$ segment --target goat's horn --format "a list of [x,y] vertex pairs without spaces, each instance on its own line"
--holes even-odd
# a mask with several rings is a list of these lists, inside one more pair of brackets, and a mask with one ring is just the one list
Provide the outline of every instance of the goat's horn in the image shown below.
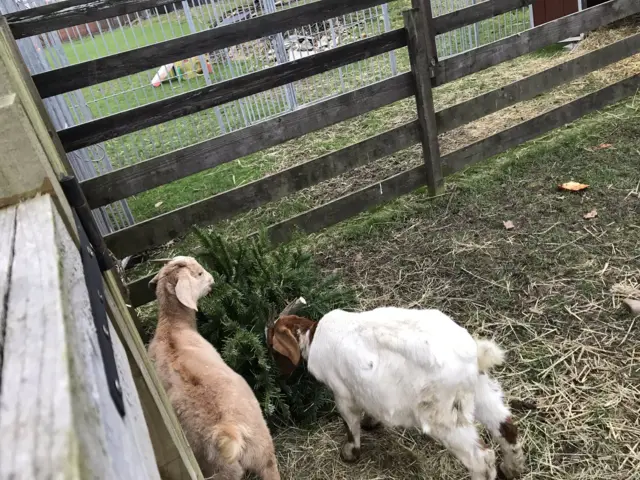
[[306,300],[302,297],[301,297],[288,304],[282,311],[278,316],[271,318],[269,322],[267,322],[267,329],[273,327],[277,319],[284,316],[293,314],[299,310],[307,304]]

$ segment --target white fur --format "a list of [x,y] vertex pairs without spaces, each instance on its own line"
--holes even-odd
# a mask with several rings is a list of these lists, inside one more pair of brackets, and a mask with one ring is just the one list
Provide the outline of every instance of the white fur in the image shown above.
[[344,445],[342,453],[345,459],[352,459],[360,446],[360,419],[363,412],[392,427],[415,427],[441,441],[469,469],[473,480],[493,480],[496,476],[494,452],[482,446],[473,423],[477,403],[483,417],[492,422],[493,433],[499,430],[500,423],[510,416],[502,401],[502,395],[489,388],[487,375],[479,375],[502,361],[504,352],[490,340],[474,340],[467,331],[442,312],[435,310],[415,310],[387,307],[359,313],[334,310],[323,317],[318,325],[310,347],[300,349],[308,361],[308,370],[333,391],[338,408],[355,440]]

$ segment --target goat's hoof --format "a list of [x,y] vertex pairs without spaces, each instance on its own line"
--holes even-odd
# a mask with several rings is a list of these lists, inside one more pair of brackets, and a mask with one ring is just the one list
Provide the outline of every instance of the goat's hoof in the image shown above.
[[360,448],[355,447],[354,443],[346,442],[341,449],[340,454],[342,460],[347,463],[353,463],[359,460],[360,456]]
[[365,414],[362,420],[361,425],[362,429],[366,430],[367,431],[371,431],[377,429],[381,426],[381,422],[370,416],[366,414]]
[[521,444],[516,444],[509,449],[503,452],[503,461],[499,469],[499,477],[506,480],[512,480],[521,477],[525,470],[525,459]]
[[484,465],[474,474],[472,474],[472,480],[496,480],[497,476],[496,464],[495,459],[495,452],[489,448],[484,451],[484,457],[483,461]]
[[507,463],[508,462],[504,462],[499,466],[498,478],[505,480],[513,480],[518,478],[522,476],[524,469],[519,466]]

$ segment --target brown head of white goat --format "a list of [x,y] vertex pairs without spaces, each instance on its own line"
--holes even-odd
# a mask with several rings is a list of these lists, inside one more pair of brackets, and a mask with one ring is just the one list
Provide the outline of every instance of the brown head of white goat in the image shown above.
[[150,283],[155,286],[158,303],[158,325],[148,351],[205,477],[223,480],[239,480],[247,470],[254,473],[264,480],[280,480],[272,439],[255,395],[245,380],[227,365],[213,346],[198,333],[196,327],[197,301],[210,292],[214,281],[212,276],[192,257],[175,257],[167,262]]
[[318,323],[293,315],[284,316],[268,327],[267,340],[272,349],[295,366],[305,358],[309,372],[332,390],[337,407],[347,427],[347,440],[340,451],[344,461],[356,461],[360,455],[360,428],[381,423],[394,427],[417,428],[440,442],[466,466],[473,480],[494,480],[497,474],[494,451],[482,442],[474,425],[474,419],[484,424],[502,448],[503,462],[500,467],[505,477],[515,478],[522,474],[525,462],[516,427],[505,404],[500,384],[489,376],[489,371],[503,361],[503,352],[493,341],[477,340],[445,314],[436,310],[413,310],[397,308],[381,308],[356,314],[336,309],[324,316]]

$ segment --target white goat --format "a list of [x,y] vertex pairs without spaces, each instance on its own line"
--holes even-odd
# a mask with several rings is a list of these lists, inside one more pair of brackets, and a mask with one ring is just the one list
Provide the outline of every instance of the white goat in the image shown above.
[[149,353],[205,477],[223,480],[238,480],[247,471],[255,473],[263,480],[280,480],[271,436],[253,392],[244,379],[225,364],[216,349],[197,332],[195,315],[198,300],[209,292],[214,281],[211,275],[192,257],[175,257],[166,264],[149,284],[157,284],[156,291],[159,305],[158,324],[154,337],[149,347]]
[[393,308],[379,308],[368,312],[357,313],[335,310],[327,314],[317,323],[293,315],[281,317],[269,330],[267,340],[274,350],[296,365],[304,358],[311,374],[333,391],[337,407],[347,427],[347,442],[342,446],[341,455],[345,461],[358,460],[360,453],[360,433],[362,414],[366,414],[362,427],[373,426],[380,422],[393,427],[415,427],[444,444],[468,469],[473,480],[492,480],[496,478],[495,453],[480,441],[473,419],[485,425],[500,444],[504,459],[501,469],[506,478],[515,478],[524,470],[524,457],[509,410],[503,403],[503,395],[499,384],[488,376],[489,370],[503,361],[503,352],[494,342],[487,340],[474,340],[469,333],[440,311]]

